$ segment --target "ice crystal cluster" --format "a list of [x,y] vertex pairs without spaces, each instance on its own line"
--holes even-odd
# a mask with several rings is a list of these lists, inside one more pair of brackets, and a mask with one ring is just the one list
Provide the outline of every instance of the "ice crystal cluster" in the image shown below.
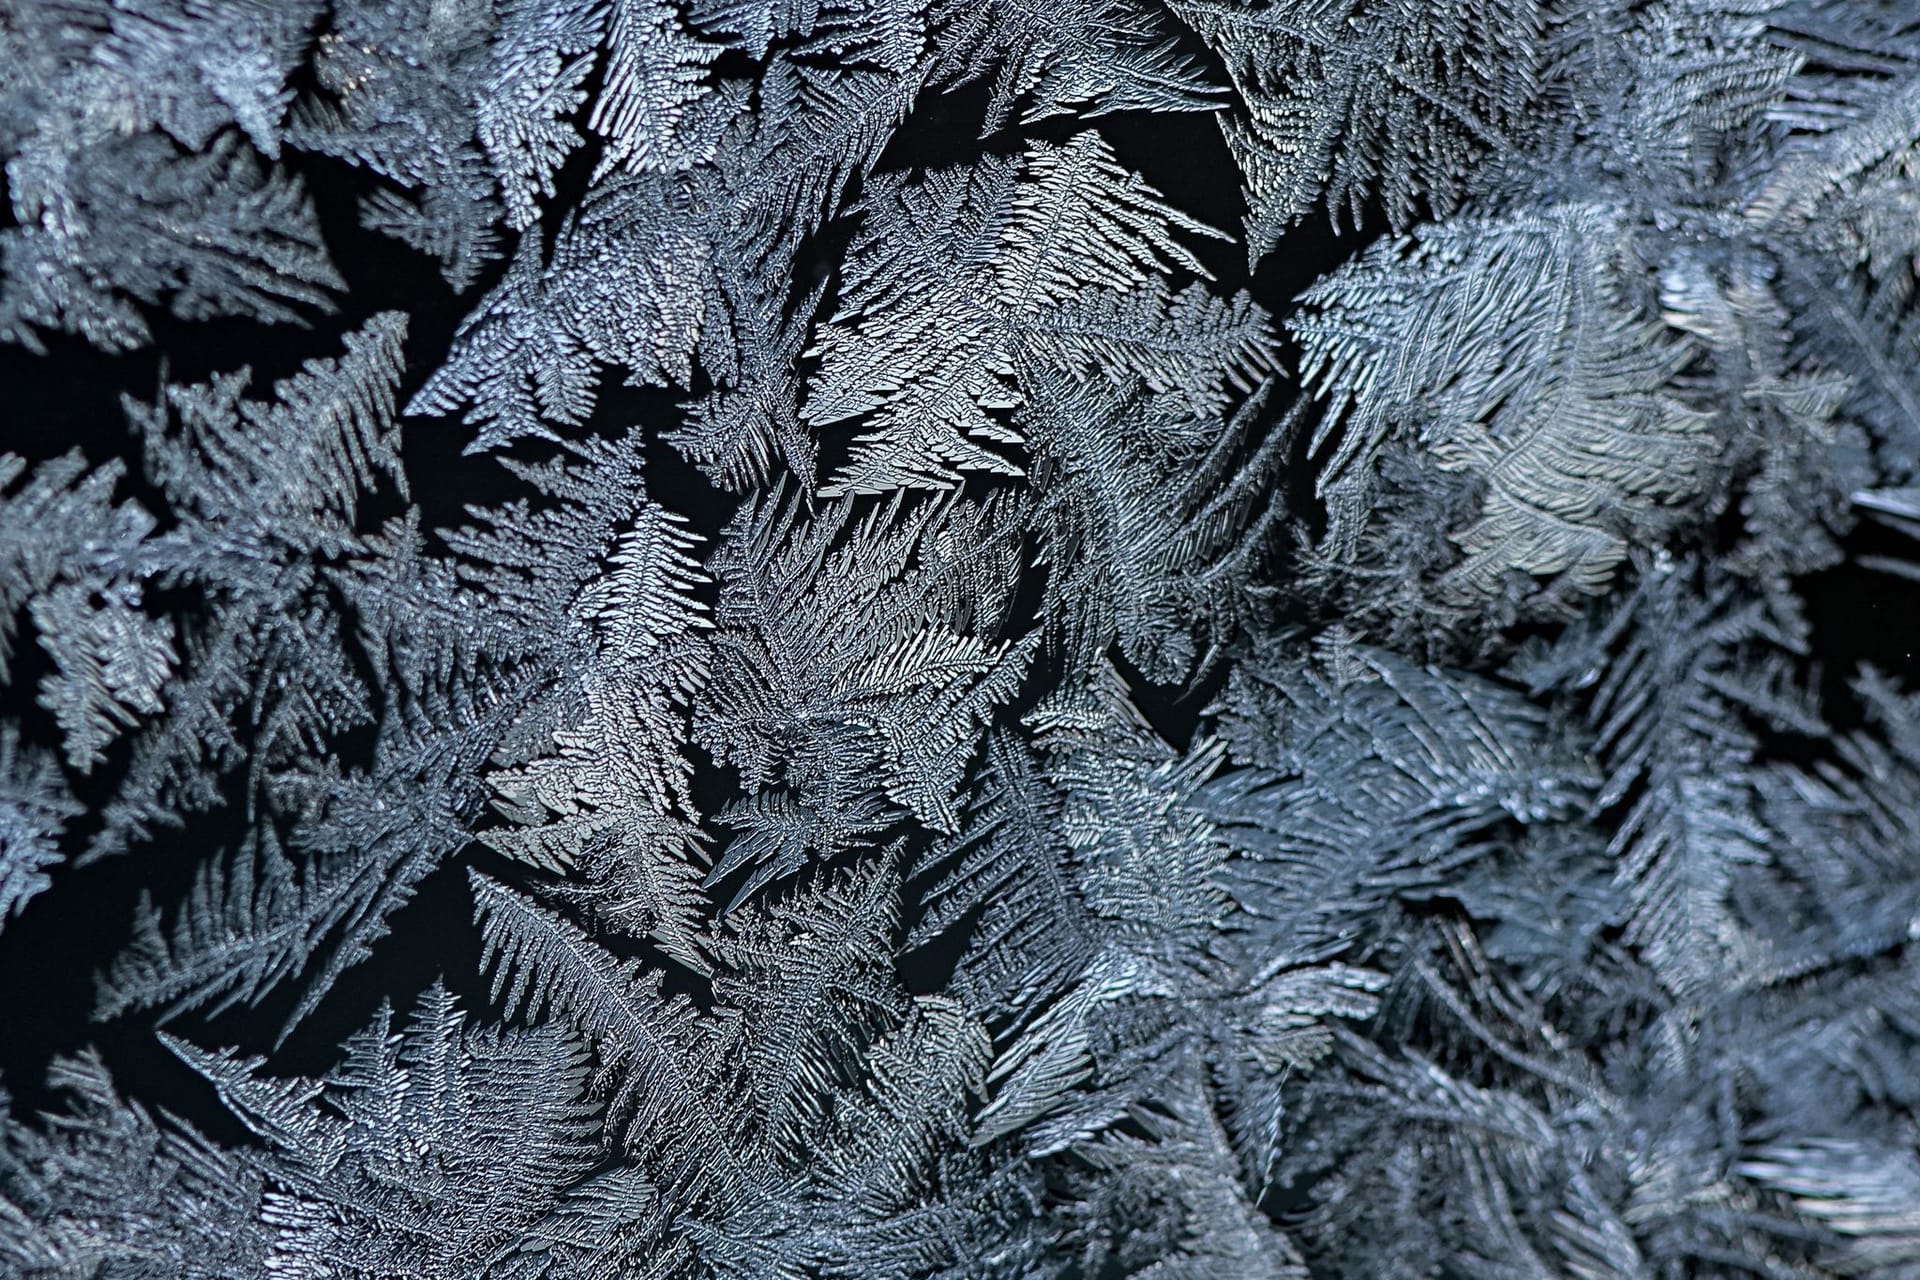
[[[0,1037],[56,1026],[13,1055],[0,1127],[0,1276],[234,1280],[915,1277],[1811,1278],[1920,1276],[1920,703],[1900,662],[1920,613],[1920,10],[1909,0],[0,0],[0,325],[13,401],[100,403],[112,421],[73,441],[13,410],[0,471]],[[1228,219],[1201,209],[1199,172],[1236,192]],[[433,289],[464,318],[423,337]]]

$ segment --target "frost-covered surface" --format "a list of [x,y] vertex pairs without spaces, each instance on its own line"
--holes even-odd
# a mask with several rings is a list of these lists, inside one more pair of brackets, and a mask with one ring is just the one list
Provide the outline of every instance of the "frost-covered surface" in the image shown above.
[[[200,324],[254,325],[300,355],[277,377],[231,363],[125,397],[122,455],[55,445],[0,457],[0,931],[80,921],[102,1041],[152,1045],[172,1084],[75,1042],[0,1120],[0,1275],[31,1277],[1817,1277],[1920,1274],[1920,695],[1873,667],[1837,671],[1809,600],[1839,580],[1919,617],[1920,329],[1920,11],[1866,0],[0,0],[0,343],[133,360]],[[355,293],[305,175],[354,168],[361,228],[432,259],[466,315],[444,349],[418,349],[416,315]],[[1219,129],[1245,222],[1216,227],[1122,160],[1130,134],[1168,116]],[[402,447],[409,432],[456,433],[511,496],[466,504]],[[1244,285],[1330,218],[1344,259],[1297,298],[1267,296]],[[403,935],[428,883],[465,896],[473,930]],[[983,107],[933,160],[897,141],[966,95]],[[117,862],[149,886],[129,919],[89,904],[94,869]],[[33,956],[12,948],[4,1001],[33,1001]],[[444,981],[385,961],[401,943]]]

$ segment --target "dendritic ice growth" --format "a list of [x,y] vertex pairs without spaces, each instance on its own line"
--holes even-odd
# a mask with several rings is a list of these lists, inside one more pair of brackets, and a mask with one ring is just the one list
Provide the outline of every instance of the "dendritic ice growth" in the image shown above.
[[0,1276],[174,1280],[765,1278],[1920,1278],[1920,298],[1920,9],[1880,0],[0,0],[0,348],[13,424],[0,457],[0,979]]

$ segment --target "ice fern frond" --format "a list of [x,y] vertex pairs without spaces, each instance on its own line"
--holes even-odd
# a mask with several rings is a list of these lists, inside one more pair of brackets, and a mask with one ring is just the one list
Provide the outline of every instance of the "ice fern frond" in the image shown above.
[[227,858],[207,861],[200,869],[170,928],[149,894],[144,896],[135,914],[131,940],[99,979],[95,1013],[101,1019],[115,1018],[131,1008],[165,1006],[174,1011],[205,1006],[216,1012],[233,1005],[253,1002],[277,983],[292,975],[317,946],[325,924],[299,909],[317,887],[315,869],[299,867],[268,830]]
[[331,293],[345,286],[327,257],[311,203],[298,179],[269,163],[279,155],[290,82],[319,6],[305,0],[280,5],[92,4],[14,6],[0,35],[0,60],[13,72],[0,96],[0,158],[5,162],[13,221],[0,234],[0,340],[41,349],[38,329],[75,333],[107,351],[143,346],[151,334],[141,307],[165,305],[184,320],[230,315],[282,322],[330,308]]
[[1181,966],[1204,967],[1200,957],[1211,941],[1207,932],[1226,916],[1230,900],[1226,883],[1231,849],[1197,801],[1204,785],[1224,763],[1225,749],[1217,740],[1200,740],[1186,753],[1141,746],[1070,751],[1057,758],[1048,772],[1063,794],[1061,825],[1064,855],[1075,869],[1076,887],[1089,912],[1101,920],[1108,944],[1171,969]]
[[1718,417],[1717,431],[1727,444],[1714,470],[1742,492],[1740,505],[1749,539],[1726,558],[1734,572],[1757,578],[1805,573],[1835,564],[1844,554],[1836,539],[1847,527],[1849,501],[1867,476],[1858,445],[1861,435],[1844,410],[1854,381],[1820,364],[1793,369],[1789,314],[1772,282],[1775,267],[1760,254],[1716,255],[1683,249],[1670,254],[1661,271],[1660,307],[1665,323],[1700,340],[1714,376],[1709,394],[1694,390],[1694,400]]
[[1262,384],[1229,418],[1197,411],[1185,396],[1050,373],[1033,378],[1025,419],[1036,459],[1038,563],[1050,576],[1043,604],[1049,637],[1081,673],[1095,670],[1117,640],[1124,657],[1151,680],[1171,683],[1198,679],[1258,609],[1246,575],[1263,560],[1287,511],[1280,476],[1301,415],[1297,407],[1277,426],[1265,423],[1273,384]]
[[1875,435],[1880,463],[1893,479],[1905,484],[1920,473],[1920,386],[1912,373],[1920,346],[1920,320],[1914,310],[1912,260],[1920,249],[1911,176],[1920,153],[1920,24],[1899,5],[1868,5],[1855,9],[1809,0],[1770,13],[1775,38],[1803,63],[1774,112],[1791,132],[1770,165],[1756,169],[1742,210],[1747,226],[1781,262],[1781,292],[1793,308],[1798,351],[1811,364],[1845,373],[1852,382],[1844,412]]
[[1899,1145],[1845,1138],[1774,1142],[1749,1152],[1736,1167],[1737,1172],[1765,1186],[1791,1195],[1798,1211],[1833,1237],[1829,1265],[1840,1275],[1897,1275],[1920,1264],[1920,1218],[1913,1207],[1920,1202],[1920,1167],[1909,1150]]
[[[471,590],[485,594],[488,617],[516,634],[515,653],[568,653],[595,640],[595,624],[578,608],[626,532],[661,536],[667,546],[684,551],[677,519],[654,503],[647,489],[639,435],[633,432],[616,439],[591,439],[567,446],[560,455],[538,463],[505,458],[501,464],[539,500],[521,497],[498,506],[470,510],[475,522],[440,534],[454,554],[453,571]],[[668,618],[647,617],[639,631],[620,640],[644,644],[655,638],[665,644],[672,628]],[[683,568],[675,561],[652,583],[659,587],[679,581]],[[657,602],[664,615],[675,615],[687,605],[662,598]]]
[[293,853],[286,852],[268,824],[232,853],[205,861],[167,926],[161,909],[145,897],[137,910],[131,943],[100,981],[96,1017],[113,1017],[130,1008],[163,1007],[169,1014],[208,1005],[217,1010],[260,1003],[275,989],[292,983],[296,993],[280,1027],[281,1041],[315,1009],[343,972],[364,959],[387,928],[388,917],[408,900],[418,882],[467,841],[465,816],[472,799],[446,777],[479,763],[460,758],[472,735],[455,726],[436,733],[398,733],[377,752],[371,772],[342,775],[334,768],[287,776],[282,785],[302,803],[292,826]]
[[160,692],[175,666],[174,628],[168,620],[151,618],[140,610],[141,594],[136,585],[116,583],[109,589],[91,593],[83,584],[62,584],[33,601],[30,613],[58,669],[43,680],[40,703],[52,712],[61,730],[68,760],[86,772],[99,762],[107,745],[164,707]]
[[678,9],[666,0],[612,0],[607,7],[607,49],[603,87],[590,116],[588,125],[607,142],[599,170],[602,176],[617,166],[633,170],[677,170],[708,159],[715,133],[708,128],[705,148],[698,147],[699,130],[684,127],[705,96],[706,67],[720,54],[720,47],[694,39],[685,29]]
[[932,858],[942,873],[922,895],[922,916],[907,939],[912,948],[926,945],[971,926],[951,989],[971,1007],[1006,1018],[1015,1012],[1001,1004],[1026,989],[1061,989],[1095,960],[1100,944],[1095,924],[1074,885],[1055,831],[1064,802],[1026,746],[1010,733],[989,734],[980,788],[958,836],[937,846]]
[[734,899],[740,901],[776,875],[791,875],[812,859],[863,846],[904,816],[934,831],[954,830],[958,789],[992,710],[1010,699],[1034,646],[999,637],[1017,575],[1017,528],[1008,504],[944,499],[913,502],[898,494],[891,502],[864,510],[845,498],[805,519],[798,499],[774,497],[750,504],[732,522],[710,566],[720,583],[712,679],[695,706],[694,737],[720,762],[737,769],[744,797],[719,815],[736,833],[709,880],[755,865]]
[[402,365],[403,316],[384,312],[348,338],[340,359],[309,361],[303,371],[276,384],[273,404],[245,400],[246,370],[197,385],[168,387],[159,405],[126,404],[145,441],[150,475],[174,508],[178,526],[154,544],[151,570],[167,585],[191,590],[202,606],[182,635],[186,660],[161,689],[171,715],[138,738],[131,764],[94,847],[107,851],[214,799],[214,772],[248,760],[254,782],[334,732],[370,719],[367,693],[328,605],[327,563],[359,548],[356,521],[363,494],[383,484],[405,492],[393,398]]
[[899,876],[891,858],[882,858],[850,874],[830,877],[778,901],[758,902],[729,917],[729,928],[713,941],[723,972],[714,983],[714,995],[728,1007],[728,1021],[721,1033],[744,1059],[744,1079],[758,1130],[769,1147],[796,1163],[805,1163],[807,1143],[825,1120],[824,1111],[847,1069],[860,1058],[866,1041],[901,1012],[901,996],[895,979],[893,949],[899,911]]
[[1729,890],[1739,867],[1763,861],[1771,835],[1762,824],[1748,769],[1758,749],[1752,719],[1805,731],[1809,728],[1770,657],[1791,653],[1800,643],[1759,601],[1742,600],[1724,578],[1683,562],[1645,568],[1632,594],[1604,617],[1569,629],[1555,646],[1527,656],[1518,669],[1536,689],[1588,689],[1586,717],[1607,776],[1594,801],[1598,810],[1617,814],[1610,848],[1627,913],[1625,938],[1643,949],[1654,971],[1676,995],[1694,999],[1733,982],[1754,980],[1766,958],[1765,943],[1747,933],[1734,912]]
[[262,1273],[270,1249],[272,1232],[260,1218],[266,1178],[243,1154],[222,1148],[188,1125],[164,1114],[157,1120],[147,1108],[120,1095],[101,1056],[91,1049],[76,1057],[54,1059],[46,1083],[66,1100],[43,1127],[0,1118],[0,1262],[12,1275],[42,1277],[117,1271],[205,1280]]
[[[1326,971],[1327,991],[1297,960],[1294,940],[1245,895],[1232,841],[1210,812],[1209,781],[1223,763],[1219,743],[1205,740],[1178,754],[1140,728],[1100,720],[1098,691],[1044,711],[1051,751],[1043,766],[1022,762],[1010,742],[997,742],[989,758],[989,794],[929,898],[929,929],[952,929],[955,909],[975,922],[954,988],[985,1007],[998,1031],[987,1105],[980,1111],[971,1140],[982,1148],[1010,1140],[1034,1159],[1073,1149],[1083,1157],[1114,1136],[1113,1126],[1143,1105],[1177,1107],[1202,1075],[1219,1094],[1202,1105],[1248,1115],[1269,1101],[1288,1065],[1311,1061],[1319,1015],[1361,1016],[1371,1008],[1372,975]],[[1272,1017],[1269,1059],[1242,1054],[1250,1025]],[[1239,1127],[1248,1163],[1265,1168],[1257,1121]]]
[[1247,252],[1256,260],[1274,247],[1283,232],[1324,201],[1337,225],[1343,216],[1359,227],[1370,200],[1379,200],[1396,231],[1426,212],[1449,215],[1471,185],[1477,168],[1510,155],[1526,140],[1540,95],[1546,15],[1537,0],[1506,0],[1444,9],[1398,0],[1173,0],[1170,5],[1222,57],[1242,106],[1222,116],[1222,127],[1247,183]]
[[[874,44],[887,45],[886,35],[891,32],[897,41],[906,43],[905,31],[911,30],[916,54],[920,22],[919,6],[900,0],[693,0],[686,6],[690,24],[701,32],[721,36],[756,59],[766,59],[774,43],[797,39],[797,47],[810,52],[845,51]],[[893,68],[911,57],[883,59]]]
[[63,859],[59,841],[68,821],[85,811],[69,791],[51,756],[22,744],[15,726],[0,724],[0,929],[50,883],[47,872]]
[[1224,412],[1236,396],[1244,395],[1277,368],[1276,343],[1265,312],[1244,293],[1223,301],[1198,282],[1172,293],[1163,277],[1155,277],[1134,288],[1083,290],[1052,307],[1028,324],[1024,346],[1030,363],[1081,378],[1103,374],[1105,380],[1137,379],[1145,390],[1206,417]]
[[[1083,1150],[1085,1175],[1075,1180],[1077,1207],[1084,1216],[1090,1254],[1110,1266],[1133,1247],[1146,1246],[1150,1257],[1174,1257],[1200,1274],[1230,1274],[1254,1280],[1304,1280],[1309,1274],[1293,1241],[1259,1208],[1257,1196],[1244,1180],[1219,1117],[1198,1082],[1186,1081],[1155,1110],[1143,1133],[1118,1131],[1104,1135]],[[1149,1209],[1148,1225],[1126,1246],[1118,1241],[1143,1201]]]
[[1602,588],[1633,545],[1655,540],[1674,518],[1671,508],[1698,495],[1715,446],[1705,415],[1685,404],[1667,384],[1688,356],[1685,344],[1665,336],[1623,296],[1634,248],[1632,228],[1617,208],[1575,205],[1434,225],[1412,242],[1378,245],[1309,290],[1293,327],[1304,347],[1303,375],[1326,406],[1311,446],[1318,452],[1338,439],[1316,482],[1329,507],[1328,550],[1351,556],[1375,499],[1377,462],[1390,439],[1418,439],[1438,472],[1465,476],[1483,489],[1476,518],[1450,533],[1460,556],[1437,575],[1438,597],[1463,607],[1500,596],[1512,575],[1554,579],[1558,591],[1590,594]]
[[205,1051],[171,1036],[168,1046],[214,1085],[237,1115],[269,1145],[275,1184],[262,1215],[275,1234],[268,1264],[277,1273],[298,1277],[394,1275],[442,1276],[480,1260],[501,1260],[521,1249],[527,1230],[558,1202],[564,1187],[584,1177],[598,1156],[599,1107],[587,1097],[589,1059],[582,1043],[550,1025],[524,1030],[486,1030],[468,1025],[450,995],[438,983],[426,991],[404,1029],[391,1035],[386,1008],[346,1043],[346,1061],[323,1082],[262,1076],[261,1061]]
[[508,1018],[557,1016],[595,1046],[611,1092],[610,1115],[622,1124],[632,1150],[674,1198],[692,1200],[708,1194],[726,1200],[764,1190],[765,1176],[743,1152],[742,1119],[722,1108],[719,1082],[723,1068],[711,1029],[684,997],[662,994],[660,973],[611,955],[565,917],[476,872],[468,872],[483,943],[483,969],[492,975],[492,997]]
[[1920,24],[1894,6],[1869,5],[1845,12],[1828,0],[1799,0],[1768,16],[1783,43],[1814,65],[1790,83],[1790,94],[1774,111],[1794,131],[1779,160],[1759,182],[1741,211],[1747,220],[1771,234],[1806,234],[1821,240],[1846,229],[1853,211],[1889,198],[1899,199],[1920,142]]
[[116,461],[89,472],[77,450],[38,466],[30,481],[10,494],[4,492],[26,469],[22,459],[0,453],[0,679],[8,672],[19,611],[25,606],[40,645],[55,668],[41,680],[40,704],[52,713],[61,732],[66,761],[83,772],[91,771],[110,744],[162,707],[158,692],[176,667],[175,630],[170,621],[143,612],[143,584],[155,565],[155,548],[148,542],[156,521],[135,502],[112,498],[125,469]]
[[1420,886],[1479,854],[1475,839],[1497,824],[1546,820],[1573,812],[1596,782],[1591,767],[1551,735],[1541,712],[1511,690],[1467,674],[1420,668],[1389,652],[1360,646],[1337,634],[1325,638],[1314,656],[1278,642],[1233,673],[1217,707],[1223,739],[1240,768],[1210,783],[1204,806],[1242,856],[1233,866],[1236,893],[1252,912],[1272,916],[1293,954],[1311,954],[1348,930],[1375,886]]
[[[1172,299],[1165,281],[1174,273],[1206,274],[1179,236],[1210,233],[1120,166],[1099,134],[1082,132],[1060,146],[1037,144],[1020,162],[989,160],[968,171],[937,171],[917,183],[875,180],[863,204],[867,228],[854,253],[840,311],[816,339],[821,369],[808,388],[802,416],[816,428],[847,422],[862,426],[852,457],[822,492],[882,493],[900,487],[951,487],[964,471],[1022,473],[1005,451],[1024,442],[1005,414],[1025,403],[1021,372],[1026,361],[1188,391],[1203,404],[1218,404],[1229,386],[1246,387],[1272,364],[1262,317],[1245,300],[1223,305],[1192,289]],[[1199,319],[1216,340],[1205,353],[1174,348],[1176,324]]]
[[1920,843],[1920,700],[1899,691],[1884,675],[1868,667],[1853,683],[1871,728],[1846,734],[1835,742],[1835,758],[1809,767],[1775,766],[1754,778],[1763,802],[1761,815],[1769,831],[1778,834],[1773,857],[1803,890],[1792,898],[1792,927],[1778,930],[1769,951],[1770,975],[1784,979],[1905,947],[1920,911],[1920,876],[1915,858]]
[[[556,172],[583,140],[572,120],[587,98],[587,83],[596,65],[593,55],[601,33],[601,14],[597,6],[532,0],[513,0],[499,9],[499,24],[488,52],[489,65],[473,104],[473,133],[490,162],[511,229],[523,231],[538,219],[542,201],[554,196]],[[463,273],[473,254],[461,255]],[[439,253],[432,245],[422,242],[420,247]]]
[[207,1050],[175,1034],[160,1030],[156,1036],[164,1047],[214,1088],[228,1111],[257,1136],[289,1152],[295,1160],[321,1170],[329,1169],[342,1155],[341,1133],[325,1134],[323,1119],[312,1112],[312,1104],[325,1093],[322,1082],[297,1077],[280,1079],[261,1074],[268,1060],[229,1049]]
[[1062,146],[1041,145],[1028,152],[1003,230],[992,271],[1004,303],[1019,310],[1040,301],[1059,302],[1090,284],[1119,288],[1142,283],[1153,273],[1175,266],[1204,277],[1207,273],[1174,233],[1226,236],[1176,211],[1150,186],[1120,165],[1099,133],[1080,133]]
[[1491,1275],[1578,1274],[1625,1277],[1649,1270],[1630,1230],[1600,1195],[1585,1152],[1554,1125],[1551,1111],[1528,1092],[1467,1079],[1418,1054],[1385,1050],[1349,1033],[1337,1033],[1341,1074],[1309,1083],[1293,1106],[1294,1121],[1320,1135],[1314,1147],[1291,1150],[1282,1164],[1283,1186],[1328,1179],[1346,1188],[1391,1178],[1396,1188],[1392,1210],[1366,1196],[1344,1208],[1326,1202],[1299,1225],[1303,1236],[1321,1247],[1351,1231],[1374,1235],[1403,1220],[1414,1225],[1395,1234],[1394,1257],[1437,1270],[1499,1260],[1483,1268]]
[[350,535],[362,493],[385,481],[405,493],[393,393],[402,373],[406,317],[385,311],[345,338],[345,352],[336,360],[316,360],[275,386],[271,405],[241,398],[252,374],[247,368],[202,385],[169,387],[162,404],[151,407],[128,401],[127,411],[145,440],[148,472],[180,513],[225,523],[252,522],[283,540],[297,539],[328,551]]
[[912,184],[894,178],[880,182],[865,196],[866,230],[853,252],[840,312],[815,339],[821,366],[804,399],[802,417],[813,427],[864,420],[872,429],[856,442],[856,461],[835,477],[828,491],[880,492],[907,485],[953,486],[962,470],[1019,474],[1018,465],[988,446],[1015,444],[1017,436],[990,412],[1012,407],[1011,369],[982,272],[966,272],[965,262],[990,260],[1015,177],[1011,162],[994,161],[973,170],[944,170]]
[[491,774],[495,806],[516,824],[482,835],[493,848],[538,867],[556,871],[578,866],[600,899],[608,921],[654,937],[670,954],[693,967],[705,967],[694,942],[702,864],[698,812],[691,795],[691,767],[681,747],[687,733],[687,706],[706,681],[705,608],[694,592],[703,581],[684,522],[657,505],[636,503],[636,512],[611,546],[609,571],[582,589],[569,611],[593,640],[577,693],[586,705],[579,721],[554,730],[551,751],[519,767]]
[[1198,61],[1178,46],[1177,34],[1155,6],[1135,0],[1060,0],[1044,4],[1032,0],[938,0],[929,19],[934,32],[931,74],[936,83],[959,84],[992,77],[985,129],[989,132],[1004,125],[1018,107],[1023,123],[1070,113],[1088,117],[1123,111],[1188,112],[1218,109],[1221,94]]
[[337,7],[333,31],[320,42],[315,65],[320,92],[301,101],[289,137],[294,145],[366,166],[392,184],[362,198],[362,222],[439,258],[449,282],[464,291],[499,253],[499,220],[524,233],[539,220],[542,203],[553,195],[557,171],[585,140],[576,124],[593,91],[583,124],[600,142],[596,182],[617,171],[679,171],[709,160],[728,112],[709,92],[706,73],[721,47],[692,37],[676,7],[664,0],[512,0],[497,6],[448,6],[430,13],[396,10],[351,0]]
[[[765,68],[756,87],[762,110],[735,114],[713,171],[702,170],[688,194],[689,217],[708,223],[721,246],[713,257],[714,322],[702,330],[702,357],[717,386],[668,438],[716,482],[733,491],[774,482],[784,471],[811,483],[818,465],[815,446],[799,417],[800,366],[825,282],[791,299],[797,256],[811,234],[837,213],[853,179],[870,169],[914,102],[922,77],[916,65],[866,66],[841,58],[831,66],[778,58]],[[820,11],[801,26],[823,27],[830,15]]]
[[1016,1228],[1019,1193],[1032,1190],[1018,1174],[987,1174],[963,1151],[968,1113],[982,1082],[991,1047],[983,1028],[956,1002],[939,996],[915,997],[902,1024],[868,1048],[860,1067],[861,1084],[836,1098],[836,1119],[809,1164],[811,1198],[815,1201],[821,1250],[837,1275],[869,1274],[904,1278],[937,1267],[966,1265],[958,1239],[972,1231]]
[[691,380],[690,357],[707,317],[705,267],[714,250],[708,229],[675,213],[677,186],[657,173],[617,174],[596,187],[563,225],[544,260],[538,232],[527,233],[503,279],[463,321],[448,359],[407,405],[409,414],[441,415],[465,408],[465,420],[479,429],[468,451],[489,450],[523,436],[556,438],[553,427],[584,423],[597,400],[597,381],[603,364],[623,369],[635,385]]
[[475,139],[475,106],[486,84],[487,41],[492,23],[491,6],[449,5],[433,11],[386,6],[375,0],[341,0],[331,15],[331,30],[318,41],[312,68],[318,90],[297,103],[287,133],[291,146],[361,165],[393,184],[361,199],[361,222],[441,260],[443,273],[456,288],[466,289],[487,262],[500,256],[496,224],[502,208],[488,156]]

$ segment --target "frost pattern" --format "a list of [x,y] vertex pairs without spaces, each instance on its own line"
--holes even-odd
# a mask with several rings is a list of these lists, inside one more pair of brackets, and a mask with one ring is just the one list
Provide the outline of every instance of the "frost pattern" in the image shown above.
[[[1905,668],[1822,669],[1829,653],[1894,652],[1834,621],[1836,593],[1910,606],[1920,574],[1920,28],[1909,5],[1875,0],[1045,0],[0,0],[0,336],[26,368],[121,370],[120,418],[81,448],[29,428],[0,460],[0,933],[10,1002],[54,931],[84,933],[99,1035],[76,1033],[0,1115],[0,1272],[27,1277],[721,1277],[1900,1276],[1919,1265],[1920,699]],[[1348,240],[1295,298],[1270,283],[1321,217]],[[422,264],[460,320],[394,294],[381,270]]]

